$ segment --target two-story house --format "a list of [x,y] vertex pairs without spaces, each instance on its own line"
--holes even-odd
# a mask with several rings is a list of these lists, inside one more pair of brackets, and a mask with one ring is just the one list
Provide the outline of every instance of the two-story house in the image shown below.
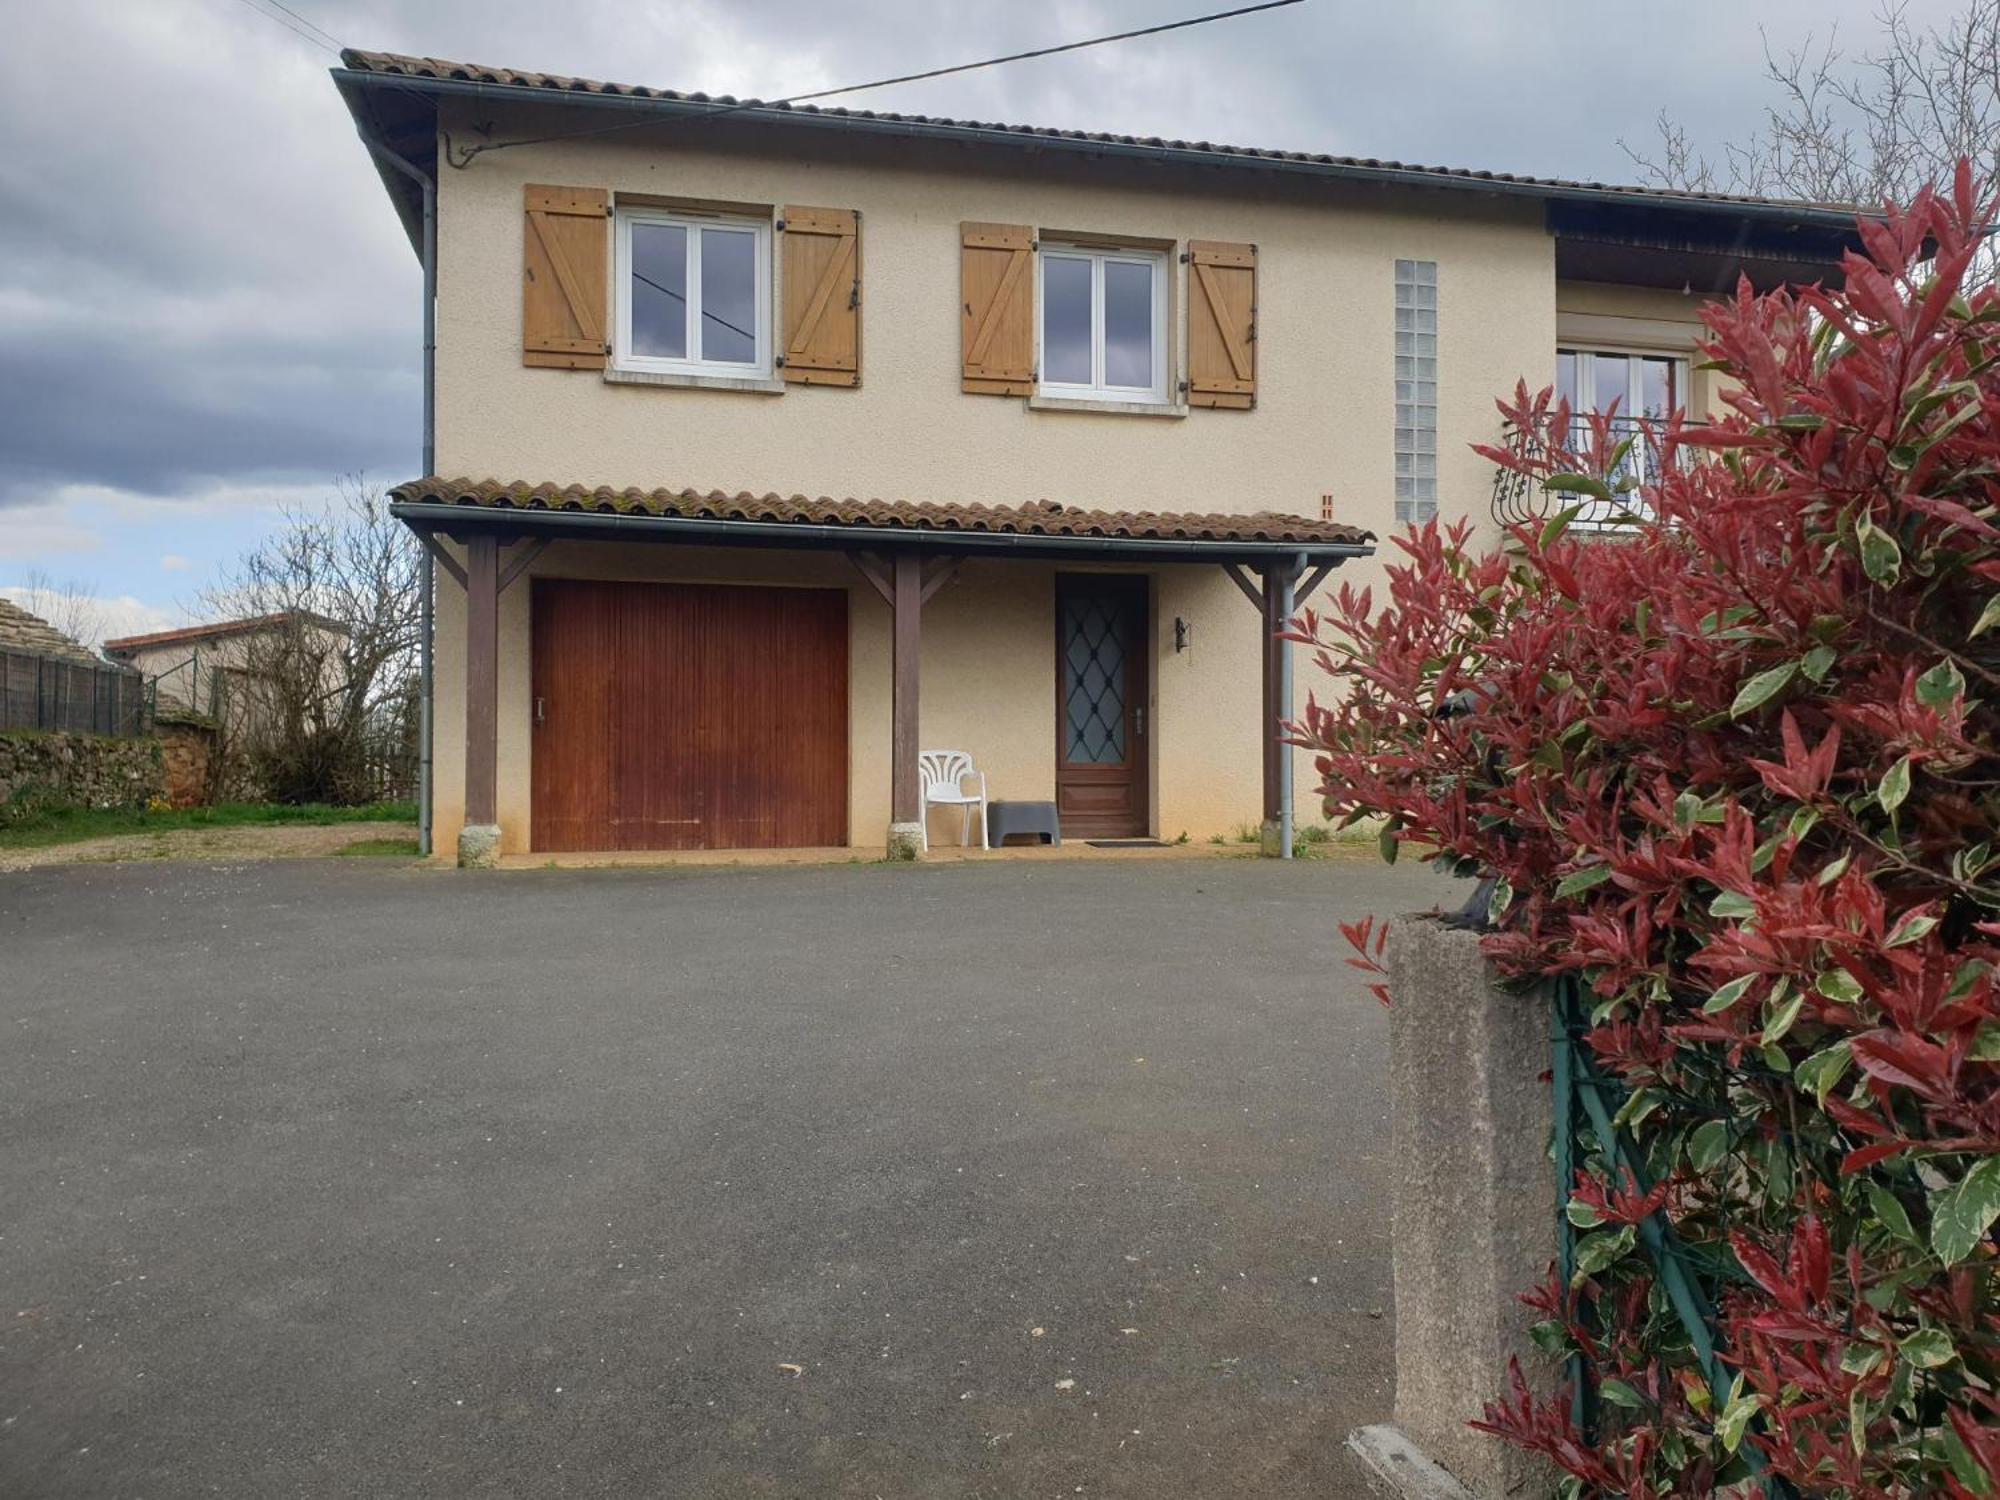
[[1579,405],[1638,413],[1711,406],[1710,376],[1690,358],[1704,295],[1834,275],[1853,222],[1839,209],[1223,146],[839,109],[796,108],[353,51],[333,73],[426,270],[427,474],[395,491],[396,510],[435,554],[432,831],[466,853],[920,843],[919,750],[967,750],[999,799],[1055,801],[1068,836],[1199,838],[1288,817],[1294,768],[1277,729],[1310,688],[1272,628],[1323,580],[1381,583],[1375,542],[1411,520],[1486,513],[1495,476],[1469,445],[1497,440],[1496,395],[1562,381]]

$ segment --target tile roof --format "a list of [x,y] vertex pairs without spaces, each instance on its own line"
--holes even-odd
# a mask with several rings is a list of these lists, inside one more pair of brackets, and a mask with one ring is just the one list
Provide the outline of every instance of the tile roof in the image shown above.
[[346,634],[346,627],[331,619],[304,611],[282,611],[276,613],[228,621],[214,622],[104,641],[105,652],[114,653],[227,637],[282,625],[295,619],[308,620],[330,630]]
[[1374,534],[1352,525],[1269,511],[1247,514],[1095,511],[1044,500],[1015,506],[821,498],[677,489],[598,488],[428,477],[396,486],[390,499],[403,504],[445,504],[471,508],[583,512],[754,523],[982,533],[1059,538],[1121,538],[1138,541],[1281,542],[1312,546],[1368,544]]
[[1433,179],[1442,186],[1532,189],[1547,196],[1615,197],[1669,206],[1790,210],[1803,216],[1851,218],[1857,211],[1852,205],[1684,190],[1407,163],[1394,160],[1078,130],[753,99],[610,82],[392,53],[345,49],[340,58],[349,71],[386,77],[477,84],[563,94],[716,106],[720,109],[793,114],[831,121],[867,122],[1017,137],[1024,143],[1067,142],[1131,148],[1192,157],[1234,159],[1244,164],[1296,164],[1364,174],[1394,174]]
[[8,651],[101,667],[106,665],[103,659],[38,616],[4,598],[0,598],[0,650]]

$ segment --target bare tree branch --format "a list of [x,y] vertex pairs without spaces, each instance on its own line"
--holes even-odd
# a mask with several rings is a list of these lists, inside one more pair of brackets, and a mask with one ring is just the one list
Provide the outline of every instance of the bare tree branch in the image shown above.
[[1924,185],[1949,182],[1959,158],[1971,160],[1982,198],[2000,186],[2000,0],[1972,0],[1940,26],[1918,26],[1901,0],[1892,0],[1877,14],[1874,46],[1849,59],[1834,32],[1821,44],[1811,35],[1781,54],[1764,38],[1765,73],[1776,97],[1765,107],[1763,124],[1748,140],[1721,143],[1719,162],[1698,147],[1684,125],[1664,113],[1656,123],[1657,143],[1647,151],[1619,142],[1644,182],[1681,190],[1734,192],[1872,207],[1888,201],[1907,202]]
[[270,618],[271,624],[245,636],[229,669],[233,702],[222,717],[225,734],[236,741],[268,793],[281,800],[362,801],[380,794],[370,769],[382,747],[413,744],[419,616],[420,553],[408,531],[390,516],[382,492],[353,476],[338,482],[335,502],[321,511],[287,511],[285,525],[246,556],[223,584],[204,595],[208,610],[228,619]]

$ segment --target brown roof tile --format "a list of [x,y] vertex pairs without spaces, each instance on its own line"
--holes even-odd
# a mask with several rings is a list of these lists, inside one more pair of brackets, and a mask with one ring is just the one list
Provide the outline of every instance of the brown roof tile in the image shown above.
[[1199,156],[1302,164],[1363,172],[1414,174],[1437,179],[1441,185],[1508,185],[1563,194],[1613,195],[1668,204],[1784,208],[1807,214],[1852,216],[1857,210],[1849,205],[1683,190],[1406,163],[1402,161],[1068,129],[752,99],[602,81],[399,54],[347,49],[340,56],[349,71],[418,80],[446,80],[552,92],[714,105],[729,110],[780,112],[819,117],[1018,136],[1026,143],[1039,139],[1075,141]]
[[1058,537],[1109,537],[1151,541],[1285,542],[1306,545],[1361,545],[1374,541],[1373,533],[1351,525],[1270,511],[1243,514],[1089,510],[1045,500],[1016,506],[819,498],[679,489],[596,488],[429,477],[395,487],[390,498],[401,503],[445,504],[476,508],[587,512],[783,524],[850,526],[859,530],[903,529]]
[[31,655],[102,667],[105,661],[86,647],[36,615],[4,598],[0,598],[0,649]]
[[346,627],[333,620],[304,611],[283,611],[276,613],[228,621],[214,622],[104,641],[104,650],[113,653],[226,637],[274,627],[295,619],[309,620],[326,629],[346,634]]

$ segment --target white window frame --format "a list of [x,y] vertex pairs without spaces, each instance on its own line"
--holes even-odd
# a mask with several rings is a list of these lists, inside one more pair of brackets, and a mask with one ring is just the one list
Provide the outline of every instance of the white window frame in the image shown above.
[[[1680,411],[1686,416],[1689,392],[1690,362],[1685,355],[1658,349],[1624,348],[1564,343],[1558,347],[1558,359],[1565,353],[1577,360],[1577,391],[1580,400],[1585,391],[1595,391],[1594,361],[1599,357],[1621,358],[1628,362],[1627,387],[1624,399],[1619,402],[1617,419],[1622,422],[1644,416],[1640,403],[1643,397],[1641,362],[1651,360],[1669,363],[1673,368],[1673,381]],[[1573,416],[1580,417],[1596,410],[1595,406],[1575,408]]]
[[[615,216],[614,293],[615,317],[613,364],[617,369],[635,372],[740,380],[769,380],[773,372],[771,221],[765,219],[689,213],[649,208],[619,208]],[[687,231],[686,304],[687,334],[685,344],[690,357],[680,359],[635,354],[632,347],[631,237],[634,224],[677,226]],[[755,304],[754,357],[751,362],[713,361],[701,359],[701,248],[708,229],[754,234]]]
[[[1657,483],[1656,456],[1640,435],[1639,420],[1663,424],[1667,417],[1647,417],[1641,408],[1644,386],[1641,361],[1660,361],[1670,363],[1677,410],[1687,417],[1692,363],[1685,354],[1654,348],[1627,348],[1571,342],[1558,342],[1556,373],[1563,355],[1570,355],[1576,362],[1575,386],[1579,403],[1596,388],[1594,364],[1598,357],[1622,358],[1627,361],[1627,389],[1616,413],[1617,431],[1635,439],[1628,467],[1643,485]],[[1650,511],[1634,492],[1609,502],[1586,500],[1575,522],[1584,529],[1615,526],[1628,516],[1650,516]],[[1579,445],[1588,441],[1590,415],[1599,414],[1596,406],[1573,406],[1571,416],[1572,442]]]
[[[1038,393],[1051,398],[1165,405],[1171,400],[1174,354],[1169,339],[1168,301],[1169,259],[1165,251],[1134,250],[1055,243],[1044,244],[1036,258],[1036,326]],[[1104,268],[1107,263],[1137,263],[1150,267],[1152,283],[1151,335],[1153,380],[1149,387],[1112,386],[1105,383]],[[1091,265],[1091,336],[1092,378],[1088,385],[1047,380],[1042,348],[1048,306],[1043,273],[1050,258],[1086,261]]]

